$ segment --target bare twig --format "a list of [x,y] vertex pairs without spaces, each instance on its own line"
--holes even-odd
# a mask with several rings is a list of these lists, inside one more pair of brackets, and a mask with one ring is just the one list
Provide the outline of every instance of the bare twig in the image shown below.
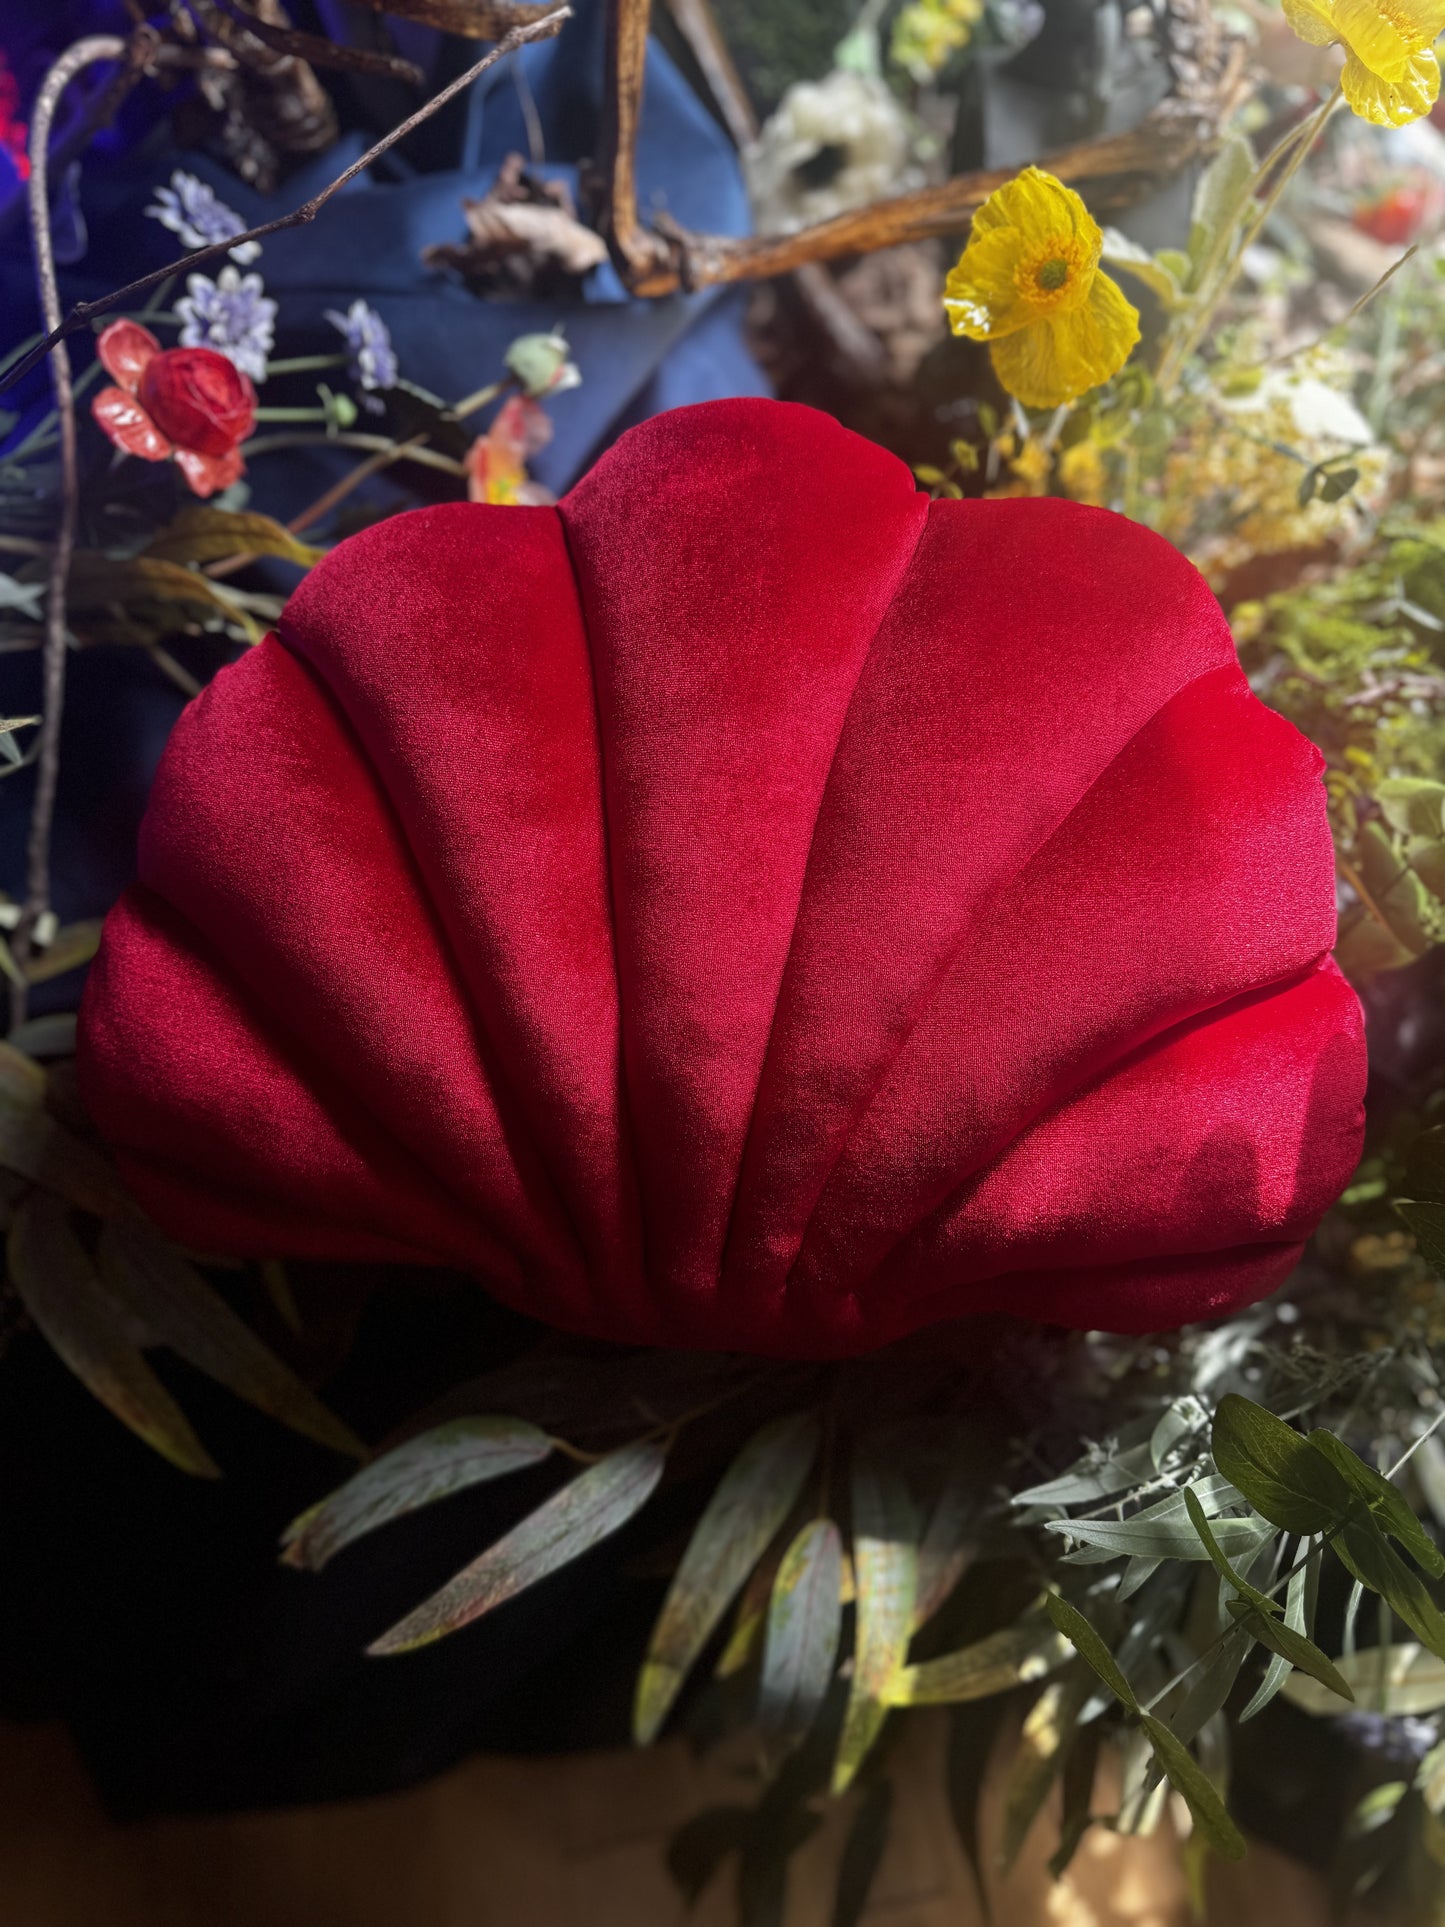
[[371,9],[425,24],[461,37],[477,39],[500,39],[521,26],[539,23],[551,13],[548,7],[533,0],[360,0]]
[[[207,245],[96,300],[77,303],[0,381],[0,391],[21,379],[61,340],[87,325],[94,317],[109,312],[171,276],[189,272],[206,263],[225,257],[237,246],[312,221],[327,202],[412,131],[514,49],[533,40],[551,37],[572,14],[572,7],[562,0],[535,21],[512,28],[488,53],[389,132],[315,196],[290,213],[258,225],[224,241]],[[108,43],[123,53],[125,44],[117,41]]]
[[[59,737],[63,709],[67,643],[66,592],[77,527],[79,482],[71,363],[65,342],[57,336],[49,350],[60,446],[61,486],[60,509],[48,577],[42,664],[42,720],[36,749],[37,775],[27,846],[25,902],[10,952],[23,973],[11,983],[12,1024],[25,1021],[28,987],[22,977],[38,920],[49,907],[51,842],[59,764]],[[34,261],[44,324],[54,332],[61,313],[49,210],[49,146],[54,116],[65,90],[83,69],[98,62],[124,60],[127,43],[114,36],[91,36],[76,42],[58,59],[45,76],[33,106],[31,118],[29,203]]]
[[399,79],[413,86],[421,86],[424,74],[413,63],[395,55],[343,45],[320,36],[272,24],[232,0],[214,0],[214,4],[231,20],[270,49],[302,61],[313,67],[322,67]]
[[650,0],[608,0],[604,112],[597,159],[606,190],[601,219],[619,272],[632,293],[647,296],[673,292],[681,284],[674,243],[642,225],[637,210],[635,158],[645,74]]

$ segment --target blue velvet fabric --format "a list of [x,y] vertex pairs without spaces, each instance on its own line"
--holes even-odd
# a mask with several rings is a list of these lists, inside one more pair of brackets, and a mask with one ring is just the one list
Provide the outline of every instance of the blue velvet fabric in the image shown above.
[[[335,351],[342,343],[324,315],[363,295],[390,326],[403,378],[454,400],[497,378],[506,346],[519,334],[564,326],[584,383],[548,401],[555,436],[532,470],[553,491],[562,492],[621,429],[665,407],[768,390],[743,341],[741,291],[708,291],[656,301],[630,300],[608,263],[591,272],[572,299],[484,301],[419,260],[423,246],[465,238],[461,199],[485,195],[507,153],[529,151],[519,80],[531,91],[546,142],[543,172],[576,188],[578,163],[594,151],[603,80],[600,0],[577,0],[577,15],[556,39],[531,45],[493,70],[431,127],[428,171],[391,159],[330,202],[312,224],[271,237],[255,265],[277,303],[276,357]],[[72,663],[56,842],[57,906],[64,917],[101,912],[128,880],[136,825],[152,771],[181,700],[145,657],[108,649]],[[206,155],[177,147],[169,126],[174,100],[145,85],[80,169],[79,200],[89,244],[61,277],[65,302],[96,296],[176,257],[182,244],[143,210],[178,165],[198,175],[252,223],[299,205],[366,149],[375,131],[346,126],[336,146],[292,174],[271,198],[258,195]],[[661,48],[651,47],[638,153],[640,202],[690,226],[726,233],[747,232],[749,214],[737,158],[726,136]],[[0,10],[0,40],[28,95],[52,54],[81,32],[117,27],[111,0],[12,0]],[[252,465],[253,504],[284,520],[359,458],[340,450],[305,449],[261,458]],[[0,355],[39,326],[25,224],[0,204]],[[30,780],[26,773],[0,787],[0,888],[19,889]],[[480,51],[403,24],[404,52],[426,70],[429,93]],[[0,657],[0,702],[12,714],[36,708],[38,665],[33,657]],[[42,369],[3,399],[21,414],[18,435],[49,406],[49,378]],[[345,37],[346,9],[321,0],[314,24]],[[306,401],[309,379],[294,378],[285,401]],[[378,492],[405,506],[397,484],[386,477]],[[88,336],[77,338],[77,369],[90,359]]]

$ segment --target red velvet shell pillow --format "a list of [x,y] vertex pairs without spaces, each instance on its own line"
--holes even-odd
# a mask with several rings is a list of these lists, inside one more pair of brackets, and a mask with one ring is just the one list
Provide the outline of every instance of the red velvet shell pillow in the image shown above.
[[902,463],[818,413],[739,400],[679,410],[631,431],[557,508],[436,507],[393,518],[344,543],[300,586],[274,636],[218,676],[175,728],[142,831],[138,883],[110,916],[81,1017],[82,1093],[145,1208],[198,1249],[459,1265],[529,1314],[611,1339],[821,1356],[870,1348],[935,1320],[994,1309],[1081,1327],[1159,1329],[1228,1309],[1276,1287],[1357,1159],[1365,1065],[1359,1004],[1333,965],[1334,874],[1317,751],[1249,692],[1220,611],[1198,574],[1160,539],[1117,515],[1047,499],[927,503]]

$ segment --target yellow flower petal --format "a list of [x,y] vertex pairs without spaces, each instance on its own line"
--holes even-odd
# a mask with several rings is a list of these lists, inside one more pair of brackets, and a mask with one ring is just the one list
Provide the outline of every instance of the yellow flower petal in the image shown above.
[[1041,245],[1061,236],[1080,244],[1090,267],[1097,266],[1103,246],[1102,230],[1094,222],[1081,198],[1056,178],[1031,165],[991,195],[973,216],[971,241],[994,229],[1007,228],[1017,229],[1022,247]]
[[1341,76],[1341,83],[1346,101],[1356,115],[1376,125],[1398,127],[1419,119],[1430,111],[1440,92],[1440,67],[1434,52],[1413,55],[1399,79],[1387,80],[1372,72],[1353,51],[1347,57]]
[[1366,68],[1383,80],[1400,83],[1412,59],[1430,49],[1445,27],[1445,7],[1440,0],[1335,0],[1333,15],[1336,34]]
[[1018,232],[1010,226],[975,235],[946,279],[943,301],[953,333],[980,340],[1000,337],[1028,324],[1035,316],[1022,297],[1015,277],[1022,251]]
[[1320,46],[1328,45],[1339,37],[1333,18],[1334,9],[1333,0],[1283,0],[1283,10],[1288,25],[1300,39],[1311,45]]
[[1101,273],[1094,276],[1087,305],[1079,310],[1036,322],[990,345],[991,362],[1002,386],[1026,406],[1050,409],[1071,401],[1119,371],[1139,339],[1138,314],[1111,278]]

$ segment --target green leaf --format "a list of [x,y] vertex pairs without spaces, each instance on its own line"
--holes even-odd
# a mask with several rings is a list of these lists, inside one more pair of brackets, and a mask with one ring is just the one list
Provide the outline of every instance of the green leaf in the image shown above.
[[1068,1657],[1069,1645],[1058,1633],[1040,1626],[1013,1625],[996,1632],[954,1652],[901,1669],[887,1689],[890,1705],[912,1705],[953,1703],[990,1696],[1045,1677]]
[[1201,291],[1200,274],[1206,263],[1217,254],[1221,244],[1240,224],[1252,194],[1256,170],[1254,153],[1243,136],[1236,135],[1227,140],[1198,182],[1193,200],[1188,251],[1191,266],[1190,291]]
[[74,1013],[51,1013],[31,1018],[11,1031],[8,1041],[11,1047],[33,1058],[47,1059],[74,1055],[77,1019]]
[[880,1779],[870,1787],[854,1817],[845,1842],[840,1862],[832,1927],[857,1927],[863,1916],[885,1849],[893,1796],[891,1782]]
[[1092,1799],[1103,1732],[1102,1725],[1095,1719],[1078,1732],[1068,1752],[1062,1775],[1062,1807],[1059,1844],[1047,1864],[1051,1878],[1056,1881],[1063,1877],[1092,1821]]
[[1229,1610],[1236,1620],[1254,1638],[1299,1671],[1307,1674],[1342,1699],[1352,1700],[1354,1696],[1347,1682],[1337,1668],[1311,1640],[1290,1628],[1248,1600],[1229,1601]]
[[1232,1690],[1252,1645],[1251,1634],[1247,1628],[1236,1625],[1228,1628],[1203,1658],[1192,1678],[1184,1699],[1169,1717],[1169,1728],[1183,1744],[1191,1742],[1224,1705]]
[[278,1359],[176,1249],[144,1224],[112,1221],[103,1228],[97,1249],[97,1265],[107,1289],[132,1315],[156,1343],[160,1343],[270,1417],[331,1450],[361,1459],[367,1452],[362,1443],[285,1363]]
[[790,1741],[800,1737],[811,1724],[826,1695],[836,1659],[842,1616],[842,1540],[832,1520],[816,1519],[806,1524],[791,1542],[779,1566],[768,1607],[759,1700],[759,1720],[764,1727]]
[[1353,465],[1340,468],[1331,468],[1322,472],[1320,476],[1319,493],[1322,502],[1331,504],[1345,498],[1359,480],[1360,470]]
[[578,1557],[624,1526],[652,1496],[663,1472],[667,1446],[657,1440],[638,1441],[613,1452],[568,1483],[367,1649],[373,1657],[415,1650],[465,1626]]
[[46,1109],[47,1074],[38,1064],[8,1043],[0,1042],[0,1164],[87,1211],[102,1216],[135,1211],[112,1166],[99,1151],[57,1122]]
[[[1181,1491],[1127,1520],[1054,1521],[1046,1527],[1083,1543],[1081,1548],[1066,1555],[1069,1564],[1102,1563],[1119,1556],[1204,1562],[1210,1556],[1189,1522]],[[1215,1529],[1219,1544],[1234,1558],[1247,1559],[1271,1536],[1272,1526],[1258,1518],[1234,1519],[1217,1519]]]
[[[1362,1648],[1338,1661],[1338,1671],[1360,1705],[1392,1716],[1427,1715],[1445,1707],[1445,1662],[1417,1643],[1401,1643],[1385,1648]],[[1284,1683],[1284,1696],[1308,1714],[1336,1717],[1341,1709],[1337,1695],[1311,1678],[1293,1675]]]
[[1263,1613],[1268,1614],[1279,1610],[1274,1602],[1264,1593],[1252,1586],[1237,1573],[1222,1549],[1194,1489],[1190,1487],[1184,1490],[1184,1499],[1191,1523],[1209,1558],[1221,1575],[1241,1597],[1249,1601]]
[[1155,1469],[1149,1447],[1146,1443],[1119,1453],[1085,1456],[1057,1477],[1014,1494],[1010,1503],[1018,1507],[1051,1506],[1096,1503],[1145,1482]]
[[192,505],[182,509],[146,546],[145,556],[171,562],[200,564],[245,555],[277,557],[309,567],[320,559],[324,552],[302,541],[270,517],[252,512],[238,513],[210,506]]
[[913,1628],[915,1632],[941,1607],[957,1585],[972,1558],[974,1548],[968,1528],[978,1504],[977,1479],[973,1467],[961,1461],[951,1465],[932,1510],[919,1548],[917,1584]]
[[1337,1436],[1320,1427],[1310,1433],[1308,1441],[1332,1461],[1350,1486],[1364,1498],[1380,1528],[1401,1544],[1427,1575],[1433,1578],[1445,1577],[1445,1559],[1396,1487],[1377,1470],[1364,1461]]
[[91,961],[98,948],[102,930],[102,920],[86,919],[60,927],[53,939],[42,949],[35,950],[26,963],[24,973],[27,981],[32,984],[50,981]]
[[472,1486],[498,1478],[546,1459],[552,1448],[548,1435],[525,1421],[509,1417],[482,1416],[451,1421],[411,1439],[376,1460],[291,1523],[282,1537],[284,1563],[317,1572],[346,1546],[390,1522]]
[[671,1837],[666,1852],[667,1869],[690,1909],[696,1904],[728,1856],[740,1850],[749,1828],[752,1811],[743,1805],[720,1805],[704,1809],[682,1825]]
[[1406,1159],[1405,1179],[1407,1193],[1419,1199],[1445,1203],[1445,1124],[1424,1132],[1413,1141]]
[[1445,1658],[1445,1620],[1417,1573],[1393,1550],[1371,1514],[1363,1513],[1352,1517],[1329,1539],[1333,1549],[1353,1578],[1380,1596],[1430,1650]]
[[1333,1529],[1345,1516],[1349,1507],[1349,1488],[1336,1467],[1292,1428],[1263,1407],[1237,1394],[1226,1394],[1216,1410],[1212,1433],[1212,1451],[1218,1469],[1264,1517],[1288,1532],[1308,1535]]
[[1396,1199],[1393,1207],[1414,1235],[1420,1255],[1436,1272],[1445,1275],[1445,1203]]
[[1184,1799],[1197,1826],[1217,1854],[1229,1860],[1242,1859],[1246,1851],[1246,1844],[1213,1784],[1188,1749],[1162,1721],[1147,1713],[1141,1715],[1141,1725],[1154,1750],[1157,1761],[1171,1783]]
[[833,1768],[832,1789],[835,1795],[847,1789],[882,1727],[888,1712],[887,1694],[904,1660],[911,1632],[916,1595],[919,1519],[899,1471],[866,1445],[855,1452],[852,1482],[853,1561],[857,1599],[854,1667],[846,1713]]
[[[1322,1548],[1321,1541],[1311,1542],[1307,1556],[1289,1577],[1283,1623],[1294,1632],[1307,1636],[1313,1630]],[[1239,1716],[1241,1723],[1254,1717],[1268,1705],[1282,1688],[1291,1671],[1290,1662],[1277,1652],[1272,1657],[1259,1687]]]
[[820,1427],[812,1414],[791,1414],[764,1427],[743,1448],[717,1486],[696,1527],[671,1582],[638,1679],[633,1718],[634,1740],[644,1746],[654,1739],[695,1661],[798,1497],[816,1454]]
[[1068,1676],[1049,1683],[1035,1701],[1023,1723],[1019,1743],[1011,1761],[1004,1787],[998,1863],[1000,1875],[1006,1877],[1013,1867],[1032,1826],[1059,1775],[1076,1735],[1079,1717],[1094,1689],[1093,1674],[1077,1664]]
[[39,1331],[73,1373],[127,1427],[181,1470],[198,1476],[219,1477],[219,1470],[196,1436],[187,1419],[141,1355],[130,1316],[106,1292],[58,1197],[37,1191],[19,1207],[8,1235],[8,1262],[10,1279]]
[[1170,264],[1133,241],[1116,229],[1104,228],[1102,258],[1108,266],[1118,268],[1131,275],[1148,287],[1168,312],[1180,307],[1183,298],[1181,284]]
[[1139,1713],[1139,1704],[1131,1686],[1101,1637],[1077,1608],[1056,1593],[1049,1593],[1045,1602],[1048,1613],[1057,1631],[1070,1642],[1101,1680],[1129,1711]]

